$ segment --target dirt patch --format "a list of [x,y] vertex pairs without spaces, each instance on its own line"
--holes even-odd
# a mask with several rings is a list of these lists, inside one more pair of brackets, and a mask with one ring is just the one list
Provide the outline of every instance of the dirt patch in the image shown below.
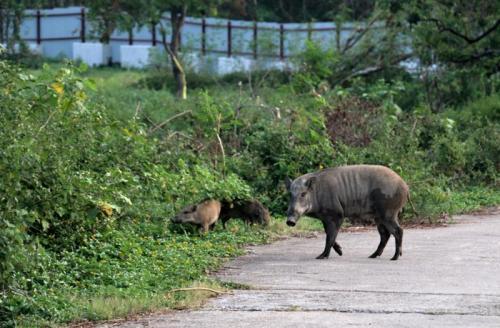
[[467,214],[476,215],[493,215],[500,214],[500,206],[492,206],[490,207],[486,207],[476,210],[467,213]]
[[373,102],[356,97],[348,97],[337,102],[334,107],[325,109],[326,125],[328,134],[333,144],[340,143],[352,146],[365,146],[369,144],[373,138],[375,132],[373,128],[378,125],[376,123],[380,118],[380,106]]

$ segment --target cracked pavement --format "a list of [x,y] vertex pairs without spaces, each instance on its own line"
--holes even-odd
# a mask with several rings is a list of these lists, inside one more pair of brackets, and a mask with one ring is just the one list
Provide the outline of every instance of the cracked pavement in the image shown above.
[[103,325],[102,327],[167,327],[171,328],[188,327],[273,327],[352,327],[500,327],[500,212],[491,214],[458,216],[454,218],[457,223],[446,227],[423,229],[405,229],[403,245],[403,256],[397,261],[389,261],[394,252],[394,240],[392,236],[383,255],[375,260],[367,258],[378,246],[379,236],[375,229],[365,231],[340,233],[337,240],[343,247],[344,254],[341,258],[333,252],[327,260],[314,259],[323,249],[325,235],[319,234],[317,238],[291,238],[268,245],[250,247],[248,254],[229,262],[224,269],[215,274],[219,279],[251,286],[250,290],[234,290],[232,294],[211,299],[201,309],[192,311],[172,311],[162,314],[145,316],[134,321]]

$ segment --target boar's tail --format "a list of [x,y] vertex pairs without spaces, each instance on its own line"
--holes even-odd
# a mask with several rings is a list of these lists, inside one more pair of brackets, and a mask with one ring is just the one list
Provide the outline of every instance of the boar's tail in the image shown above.
[[416,210],[414,205],[412,201],[409,192],[408,195],[408,201],[412,209],[412,210],[416,217],[418,217],[418,212]]

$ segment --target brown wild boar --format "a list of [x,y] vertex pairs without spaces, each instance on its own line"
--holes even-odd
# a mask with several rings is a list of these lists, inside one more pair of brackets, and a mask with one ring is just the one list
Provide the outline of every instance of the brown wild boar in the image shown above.
[[221,203],[217,200],[206,200],[196,205],[191,205],[186,207],[179,213],[174,217],[170,220],[174,223],[189,223],[201,226],[204,233],[208,232],[209,228],[213,229],[214,226],[219,217],[221,209]]
[[222,206],[220,216],[224,228],[226,228],[226,223],[229,219],[234,218],[239,218],[243,219],[246,223],[250,224],[257,223],[264,225],[268,225],[270,220],[270,215],[268,209],[261,204],[258,200],[249,200],[245,201],[241,201],[229,202],[226,201],[222,202]]
[[395,237],[396,250],[392,260],[397,260],[402,253],[403,229],[399,226],[398,219],[399,214],[409,198],[409,188],[399,175],[387,167],[375,165],[352,165],[326,169],[313,173],[303,175],[292,181],[288,177],[285,181],[291,196],[287,213],[287,225],[294,226],[300,217],[306,214],[322,221],[326,235],[326,242],[324,250],[317,258],[319,259],[328,258],[331,248],[340,247],[335,240],[344,217],[373,217],[380,235],[380,242],[377,249],[369,258],[375,258],[381,255],[391,234]]

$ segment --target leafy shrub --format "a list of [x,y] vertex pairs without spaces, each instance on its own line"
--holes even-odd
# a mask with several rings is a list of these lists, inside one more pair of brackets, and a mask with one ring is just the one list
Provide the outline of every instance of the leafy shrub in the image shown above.
[[[265,86],[276,87],[284,84],[290,81],[290,75],[286,72],[276,70],[251,72],[251,74],[239,72],[234,72],[221,77],[217,77],[210,73],[205,72],[197,73],[190,70],[186,72],[186,79],[189,89],[193,90],[200,89],[207,89],[214,86],[234,86],[252,83],[260,87]],[[155,90],[168,90],[174,94],[176,90],[176,82],[170,70],[163,69],[159,70],[149,70],[148,75],[135,82],[135,87],[140,88],[145,88]]]
[[319,44],[311,41],[306,41],[306,50],[302,53],[300,61],[300,71],[293,75],[292,82],[293,87],[296,92],[302,92],[316,89],[321,83],[329,80],[335,72],[335,64],[339,61],[337,56],[333,50],[323,50]]
[[[90,81],[79,78],[72,67],[63,67],[54,74],[47,68],[35,77],[0,60],[0,123],[3,128],[0,132],[0,170],[4,172],[0,186],[0,317],[1,322],[22,313],[60,320],[56,311],[67,313],[72,306],[57,304],[59,298],[47,291],[54,286],[63,287],[58,281],[50,282],[55,272],[59,274],[67,269],[64,264],[75,251],[79,262],[90,265],[88,274],[92,275],[92,270],[99,270],[97,262],[92,265],[84,250],[97,247],[100,258],[106,258],[101,241],[125,221],[138,218],[142,221],[167,219],[183,206],[206,198],[233,199],[251,198],[251,188],[235,174],[224,175],[209,165],[187,165],[182,160],[162,162],[163,157],[155,139],[147,137],[144,127],[136,121],[118,122],[109,117],[103,108],[88,98],[86,90],[93,87]],[[84,270],[74,262],[73,274],[84,274]],[[207,263],[202,262],[196,270],[198,276]],[[89,280],[81,276],[74,281]],[[109,272],[100,272],[104,276],[109,277]],[[59,255],[66,259],[59,263]],[[25,295],[34,295],[31,300]]]
[[284,189],[283,181],[286,176],[296,177],[304,173],[314,171],[331,165],[334,151],[324,127],[321,117],[314,121],[306,120],[306,122],[295,121],[288,127],[279,122],[275,123],[262,122],[254,125],[252,130],[248,131],[242,142],[241,147],[246,150],[234,155],[230,160],[229,167],[251,184],[258,194],[269,200],[268,204],[273,210],[283,214],[288,197]]

